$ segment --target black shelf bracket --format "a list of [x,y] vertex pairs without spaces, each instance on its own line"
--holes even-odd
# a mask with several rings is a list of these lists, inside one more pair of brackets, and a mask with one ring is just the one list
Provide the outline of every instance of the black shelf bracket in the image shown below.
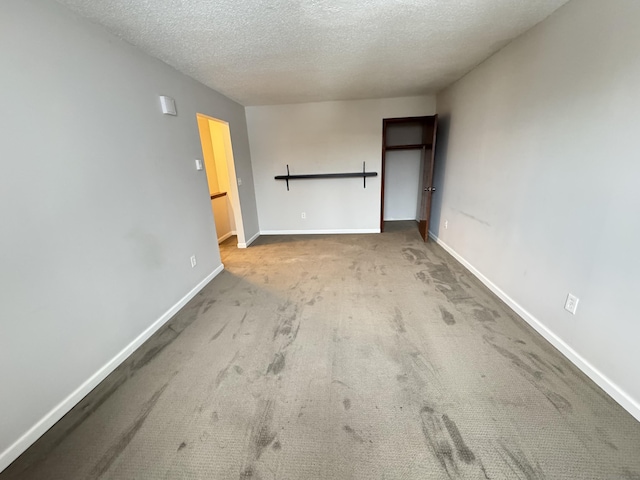
[[291,175],[289,169],[289,165],[287,165],[287,175],[280,175],[273,177],[277,180],[286,180],[287,191],[289,191],[289,180],[308,179],[318,179],[341,178],[358,178],[362,177],[364,183],[363,185],[366,189],[366,177],[376,177],[378,172],[367,172],[365,162],[363,162],[363,168],[362,172],[344,173],[307,174]]

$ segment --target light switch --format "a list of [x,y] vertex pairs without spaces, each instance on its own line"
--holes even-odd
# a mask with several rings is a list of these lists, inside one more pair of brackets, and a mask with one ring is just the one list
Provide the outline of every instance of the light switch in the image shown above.
[[203,161],[200,159],[195,159],[196,169],[197,170],[203,170]]

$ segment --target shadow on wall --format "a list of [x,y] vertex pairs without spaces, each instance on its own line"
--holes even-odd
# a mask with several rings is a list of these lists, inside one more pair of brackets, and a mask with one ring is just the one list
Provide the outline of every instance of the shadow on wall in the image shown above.
[[439,115],[438,120],[438,127],[436,143],[437,146],[435,154],[434,175],[434,186],[436,186],[436,190],[433,196],[430,225],[429,226],[429,232],[436,236],[440,235],[440,227],[442,223],[442,198],[443,194],[449,141],[450,115]]

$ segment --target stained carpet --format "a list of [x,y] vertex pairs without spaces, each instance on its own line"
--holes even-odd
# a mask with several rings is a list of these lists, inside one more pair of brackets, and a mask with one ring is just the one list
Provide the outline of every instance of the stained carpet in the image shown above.
[[246,251],[227,244],[221,247],[226,270],[199,293],[172,320],[4,472],[0,479],[460,479],[640,479],[640,424],[512,312],[435,243],[423,244],[413,223],[393,223],[383,235],[262,237]]

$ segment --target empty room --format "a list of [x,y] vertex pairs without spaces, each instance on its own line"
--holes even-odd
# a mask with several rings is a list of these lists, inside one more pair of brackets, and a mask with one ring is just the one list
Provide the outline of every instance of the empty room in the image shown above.
[[640,124],[640,5],[636,0],[316,1],[120,0],[5,0],[0,3],[0,161],[0,480],[19,479],[368,479],[640,479],[640,317],[631,301],[640,290],[640,160],[635,143]]

